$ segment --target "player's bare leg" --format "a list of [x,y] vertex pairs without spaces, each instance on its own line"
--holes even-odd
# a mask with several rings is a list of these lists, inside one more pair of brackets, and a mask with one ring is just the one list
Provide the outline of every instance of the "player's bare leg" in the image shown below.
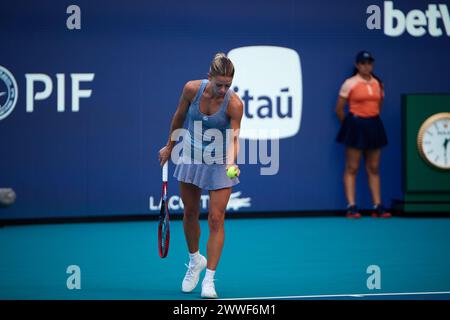
[[218,190],[212,190],[209,192],[210,196],[210,200],[208,220],[210,234],[207,245],[207,253],[208,259],[206,275],[202,283],[202,297],[207,298],[217,298],[217,294],[215,290],[214,281],[214,277],[215,271],[219,262],[224,242],[224,224],[226,207],[231,194],[231,187]]
[[200,225],[199,226],[200,203],[201,189],[194,185],[182,182],[180,182],[180,192],[184,207],[183,225],[187,244],[188,247],[190,260],[188,265],[186,265],[188,269],[183,280],[182,287],[182,291],[186,293],[193,291],[197,285],[200,277],[200,274],[206,266],[206,258],[199,253]]
[[188,183],[180,182],[180,192],[184,207],[183,224],[184,231],[187,244],[190,253],[194,253],[199,250],[200,228],[199,222],[200,206],[201,189],[194,185]]

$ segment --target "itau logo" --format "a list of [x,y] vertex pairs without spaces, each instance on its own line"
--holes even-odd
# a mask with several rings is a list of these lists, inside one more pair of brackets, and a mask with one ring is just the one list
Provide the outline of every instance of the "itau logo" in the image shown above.
[[[450,16],[448,8],[446,4],[428,4],[428,8],[424,11],[417,9],[413,9],[406,13],[399,9],[395,9],[393,1],[384,1],[384,13],[383,17],[384,23],[384,34],[388,36],[395,37],[401,36],[406,32],[414,37],[421,37],[427,34],[433,37],[450,36]],[[367,19],[366,25],[369,30],[382,29],[382,13],[381,8],[377,5],[372,5],[367,8],[366,13],[370,15]]]
[[0,120],[6,118],[14,109],[17,102],[18,93],[18,89],[16,81],[12,74],[7,69],[0,65]]
[[295,136],[300,129],[302,109],[302,78],[300,57],[294,49],[272,46],[249,46],[234,49],[229,52],[228,56],[235,66],[236,71],[233,82],[233,89],[240,97],[244,104],[244,115],[242,120],[240,134],[240,138],[257,140],[263,138],[280,139]]

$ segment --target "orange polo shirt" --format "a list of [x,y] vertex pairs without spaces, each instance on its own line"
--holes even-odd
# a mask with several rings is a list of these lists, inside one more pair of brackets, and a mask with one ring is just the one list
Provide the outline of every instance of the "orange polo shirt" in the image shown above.
[[380,103],[384,96],[384,92],[381,88],[379,81],[373,77],[367,81],[358,74],[347,79],[342,86],[339,93],[340,96],[347,99],[350,112],[356,115],[364,118],[378,116],[380,113]]

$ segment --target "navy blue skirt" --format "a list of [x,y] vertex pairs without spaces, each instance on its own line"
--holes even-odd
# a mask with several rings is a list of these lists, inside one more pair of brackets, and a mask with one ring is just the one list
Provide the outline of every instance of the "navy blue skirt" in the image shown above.
[[388,142],[384,126],[379,116],[368,118],[363,118],[350,114],[345,119],[341,127],[336,139],[338,142],[350,147],[363,150],[378,149],[386,146]]

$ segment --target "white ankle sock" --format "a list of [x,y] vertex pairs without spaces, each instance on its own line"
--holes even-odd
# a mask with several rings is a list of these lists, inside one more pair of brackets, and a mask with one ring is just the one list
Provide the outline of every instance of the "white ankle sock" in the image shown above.
[[197,252],[193,253],[189,253],[190,261],[190,263],[196,263],[200,257],[200,254],[198,250]]
[[206,272],[205,276],[204,281],[212,281],[214,280],[214,276],[216,271],[215,270],[211,270],[207,268],[206,271]]

